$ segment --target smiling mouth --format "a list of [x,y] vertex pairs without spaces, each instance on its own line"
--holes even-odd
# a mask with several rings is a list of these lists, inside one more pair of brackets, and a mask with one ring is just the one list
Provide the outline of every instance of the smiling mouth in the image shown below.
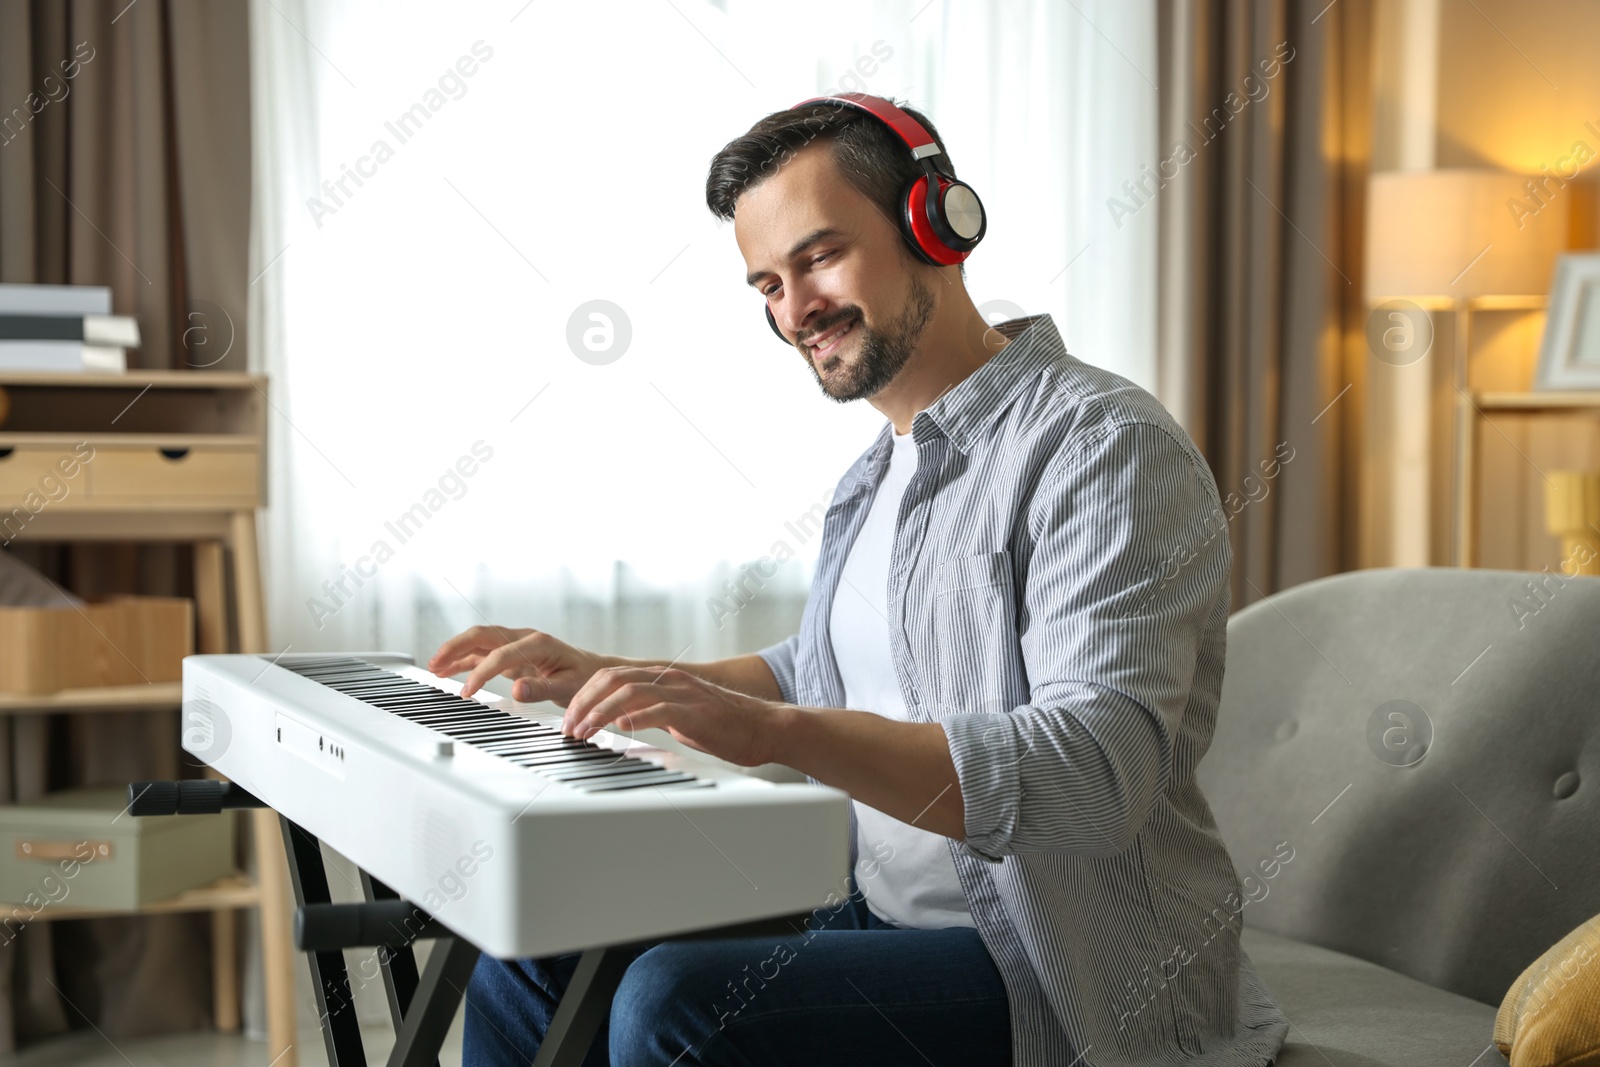
[[813,360],[823,360],[834,354],[845,339],[852,335],[857,325],[854,321],[834,333],[828,339],[823,347],[811,346]]

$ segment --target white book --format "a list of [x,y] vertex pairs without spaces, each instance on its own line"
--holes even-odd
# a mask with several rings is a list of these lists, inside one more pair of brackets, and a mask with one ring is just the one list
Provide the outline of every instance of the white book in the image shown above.
[[9,284],[0,284],[0,314],[87,315],[108,315],[112,313],[111,290],[105,286]]
[[122,372],[126,370],[126,350],[119,346],[97,345],[68,341],[0,341],[0,371],[81,372]]

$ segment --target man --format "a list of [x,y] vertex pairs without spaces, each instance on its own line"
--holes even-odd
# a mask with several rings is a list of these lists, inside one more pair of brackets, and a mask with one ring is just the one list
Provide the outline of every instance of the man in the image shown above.
[[[841,480],[826,518],[817,573],[799,634],[750,656],[671,666],[580,651],[540,631],[477,627],[444,643],[428,666],[442,675],[468,670],[466,695],[497,674],[512,678],[514,697],[563,704],[566,733],[662,727],[683,743],[744,766],[779,762],[852,795],[854,888],[845,906],[817,911],[817,928],[789,941],[680,941],[650,947],[631,962],[588,1063],[667,1064],[1268,1064],[1288,1029],[1238,945],[1240,884],[1193,773],[1212,736],[1223,673],[1231,549],[1213,534],[1219,494],[1200,452],[1154,398],[1127,380],[1069,356],[1048,314],[988,326],[965,290],[958,256],[931,263],[899,215],[906,187],[929,167],[883,115],[903,115],[938,143],[939,170],[955,179],[937,132],[918,112],[823,102],[768,116],[714,158],[706,187],[712,212],[734,221],[735,238],[775,325],[835,401],[867,399],[888,423]],[[466,1062],[525,1063],[534,1053],[576,960],[481,961],[467,994]],[[751,984],[751,963],[774,959],[782,964]]]

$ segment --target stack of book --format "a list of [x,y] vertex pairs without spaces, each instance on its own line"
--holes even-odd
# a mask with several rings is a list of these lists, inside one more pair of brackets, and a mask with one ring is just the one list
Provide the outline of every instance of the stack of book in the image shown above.
[[140,336],[136,318],[111,314],[111,292],[107,287],[0,284],[0,371],[81,372],[121,372],[127,370],[126,348],[139,346]]

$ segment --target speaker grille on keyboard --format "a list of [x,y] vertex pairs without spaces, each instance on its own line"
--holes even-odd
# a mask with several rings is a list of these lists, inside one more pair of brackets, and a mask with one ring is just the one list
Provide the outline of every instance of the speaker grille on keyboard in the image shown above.
[[715,785],[713,781],[568,736],[543,723],[494,709],[474,700],[466,699],[352,657],[333,657],[278,664],[284,668],[365,703],[438,732],[452,739],[589,794],[649,787],[689,788]]

